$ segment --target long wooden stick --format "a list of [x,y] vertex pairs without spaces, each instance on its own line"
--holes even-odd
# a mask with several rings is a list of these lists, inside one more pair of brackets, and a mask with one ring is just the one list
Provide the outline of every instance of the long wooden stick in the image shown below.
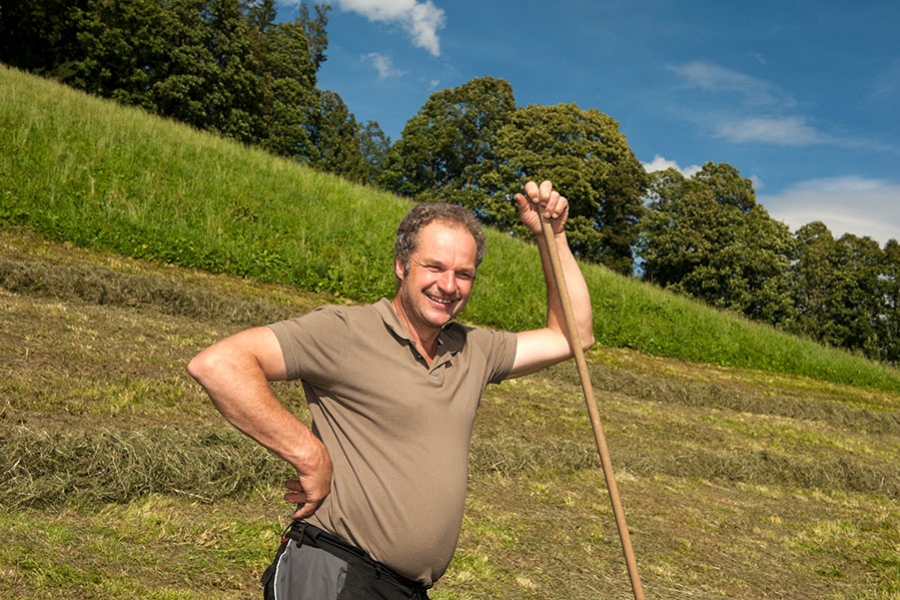
[[571,346],[573,351],[599,454],[609,494],[635,600],[644,600],[643,592],[618,491],[610,458],[583,350],[555,240],[550,220],[541,217],[543,234],[547,245],[553,273],[557,287]]

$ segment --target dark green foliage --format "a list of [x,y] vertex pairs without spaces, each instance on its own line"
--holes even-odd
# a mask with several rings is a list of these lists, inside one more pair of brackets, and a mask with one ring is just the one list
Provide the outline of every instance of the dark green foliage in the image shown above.
[[[407,122],[401,138],[394,146],[393,161],[385,178],[388,188],[403,195],[425,200],[447,199],[454,194],[472,192],[473,198],[484,198],[496,190],[484,189],[481,175],[495,159],[497,133],[508,121],[515,108],[512,88],[506,80],[484,77],[474,79],[458,87],[433,93],[417,114]],[[466,204],[477,211],[478,199]]]
[[637,241],[637,225],[643,211],[641,197],[646,184],[646,173],[628,145],[615,120],[594,109],[583,110],[573,104],[562,104],[555,106],[530,106],[518,110],[498,135],[498,164],[494,175],[507,193],[517,191],[529,180],[541,181],[548,179],[565,194],[570,203],[569,239],[574,252],[581,258],[604,265],[623,274],[631,274],[633,269],[632,245]]
[[880,282],[881,292],[880,296],[884,302],[876,324],[878,333],[880,360],[896,365],[900,359],[900,243],[895,239],[890,239],[884,248]]
[[708,163],[690,180],[673,170],[653,174],[649,210],[642,224],[640,253],[644,260],[643,279],[695,297],[714,306],[739,312],[753,319],[774,324],[790,323],[794,315],[788,268],[794,256],[794,244],[787,226],[772,219],[761,205],[756,204],[751,182],[741,177],[732,166]]
[[299,2],[300,15],[295,22],[302,27],[308,43],[308,53],[310,61],[316,71],[326,59],[325,53],[328,43],[326,29],[328,21],[327,14],[331,9],[330,5],[314,4],[315,17],[310,16],[309,7],[305,2]]
[[796,235],[799,247],[799,259],[792,269],[796,277],[798,316],[796,331],[828,345],[861,350],[868,357],[891,362],[896,361],[897,353],[896,331],[897,325],[897,284],[896,241],[892,240],[886,245],[884,252],[872,238],[846,234],[836,241],[827,227],[821,222],[813,222],[799,229]]
[[467,206],[488,225],[521,234],[512,197],[529,180],[551,179],[558,189],[564,190],[571,203],[570,241],[576,253],[584,259],[604,264],[623,274],[631,274],[633,266],[632,247],[637,238],[637,224],[642,211],[641,194],[647,177],[614,120],[594,109],[582,110],[573,104],[550,107],[532,106],[516,109],[511,86],[503,80],[483,76],[453,89],[433,93],[417,115],[408,121],[401,139],[395,144],[383,176],[387,188],[422,201],[443,200]]

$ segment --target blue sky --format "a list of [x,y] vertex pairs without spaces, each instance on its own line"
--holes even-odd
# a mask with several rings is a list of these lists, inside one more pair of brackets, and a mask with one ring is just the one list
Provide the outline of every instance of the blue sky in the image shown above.
[[[705,162],[729,163],[754,182],[758,200],[774,218],[789,225],[792,231],[813,220],[823,221],[837,238],[846,232],[870,236],[883,245],[890,237],[900,240],[900,1],[789,0],[745,2],[698,0],[678,2],[656,0],[540,1],[442,0],[333,0],[329,16],[327,61],[320,67],[318,87],[338,92],[359,121],[375,120],[394,141],[433,91],[455,87],[482,75],[510,81],[518,105],[575,103],[584,109],[594,108],[616,119],[636,156],[649,170],[673,165],[689,175]],[[280,18],[294,19],[297,8],[283,0]]]

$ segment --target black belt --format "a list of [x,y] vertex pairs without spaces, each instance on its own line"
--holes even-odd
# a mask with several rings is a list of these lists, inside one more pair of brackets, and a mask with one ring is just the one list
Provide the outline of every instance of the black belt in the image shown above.
[[293,539],[303,545],[307,545],[318,548],[349,563],[350,562],[363,566],[372,572],[373,576],[379,579],[385,579],[409,590],[412,596],[426,598],[425,591],[429,588],[420,582],[408,579],[385,565],[375,560],[365,551],[320,528],[306,522],[295,520],[285,533],[284,537]]

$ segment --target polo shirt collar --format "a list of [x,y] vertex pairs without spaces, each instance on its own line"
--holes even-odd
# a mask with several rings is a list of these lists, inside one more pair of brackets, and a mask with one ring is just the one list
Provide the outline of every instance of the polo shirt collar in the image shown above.
[[[386,326],[398,339],[405,340],[411,344],[415,344],[408,331],[397,315],[391,302],[387,298],[383,298],[373,306],[381,317]],[[465,339],[464,335],[459,335],[459,326],[452,321],[443,327],[438,336],[438,354],[447,353],[451,355],[455,354],[461,350]]]

